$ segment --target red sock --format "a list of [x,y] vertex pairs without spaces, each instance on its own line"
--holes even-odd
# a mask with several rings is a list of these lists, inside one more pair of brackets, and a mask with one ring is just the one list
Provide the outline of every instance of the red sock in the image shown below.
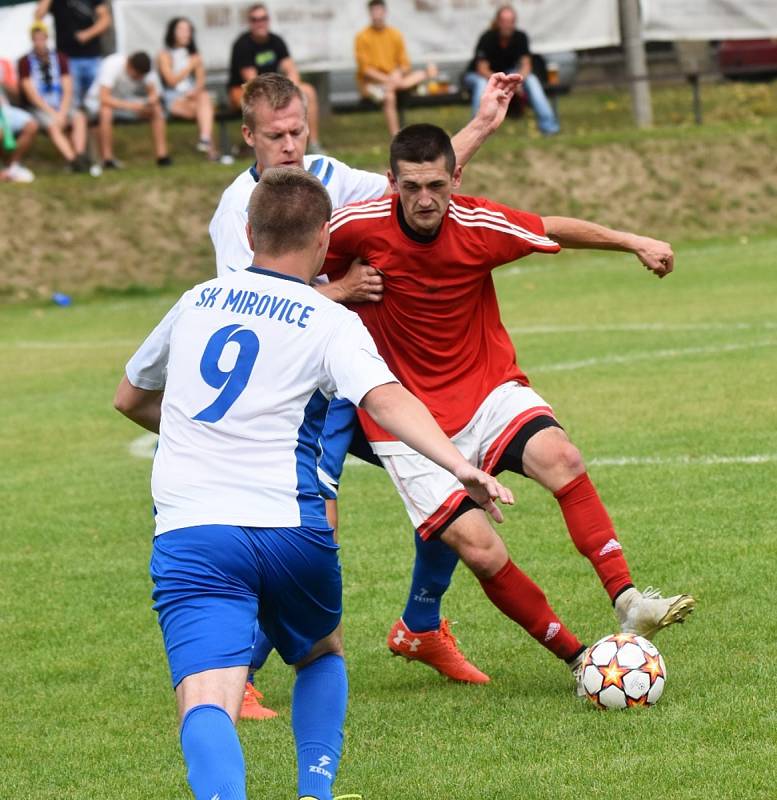
[[617,594],[633,582],[620,544],[617,539],[611,519],[587,473],[583,473],[553,494],[558,501],[571,537],[579,552],[589,559],[612,601]]
[[494,605],[507,616],[523,627],[532,637],[558,657],[565,660],[569,659],[582,650],[583,646],[576,636],[563,625],[548,603],[543,591],[509,559],[503,567],[494,577],[480,581],[484,591]]

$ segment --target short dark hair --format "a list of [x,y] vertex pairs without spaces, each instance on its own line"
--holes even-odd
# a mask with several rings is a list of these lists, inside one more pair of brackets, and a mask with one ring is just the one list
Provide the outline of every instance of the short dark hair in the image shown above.
[[397,133],[391,143],[390,152],[390,165],[394,176],[398,175],[398,161],[404,161],[415,163],[434,162],[441,156],[445,157],[446,168],[452,176],[455,169],[456,158],[450,138],[444,130],[434,125],[424,123],[407,126]]
[[298,86],[285,76],[279,73],[265,73],[255,77],[244,85],[241,104],[243,124],[249,129],[253,131],[256,125],[255,114],[256,106],[261,102],[267,103],[272,110],[285,109],[296,96],[302,103],[305,114],[307,114],[307,99]]
[[260,179],[251,196],[247,213],[256,251],[276,256],[305,249],[324,223],[330,218],[332,209],[330,198],[322,183],[304,170],[296,167],[274,167],[263,171]]
[[188,53],[193,54],[198,52],[195,40],[195,31],[194,26],[189,18],[183,16],[179,16],[171,19],[168,24],[165,35],[164,43],[170,50],[176,47],[174,35],[175,29],[178,23],[184,21],[188,23],[191,29],[191,39],[187,47]]
[[369,0],[368,4],[367,5],[368,9],[369,9],[375,6],[380,6],[385,7],[386,5],[385,0]]
[[135,71],[141,75],[147,75],[151,70],[151,61],[149,56],[146,52],[138,51],[129,56],[128,63],[133,69]]

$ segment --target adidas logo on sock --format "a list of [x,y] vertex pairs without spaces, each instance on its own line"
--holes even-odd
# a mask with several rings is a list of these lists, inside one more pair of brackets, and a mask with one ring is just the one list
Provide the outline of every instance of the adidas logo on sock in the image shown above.
[[544,639],[545,643],[549,641],[557,635],[561,628],[560,623],[556,622],[551,622],[548,627]]
[[621,544],[615,539],[611,537],[608,541],[599,552],[600,557],[608,554],[612,552],[622,550]]

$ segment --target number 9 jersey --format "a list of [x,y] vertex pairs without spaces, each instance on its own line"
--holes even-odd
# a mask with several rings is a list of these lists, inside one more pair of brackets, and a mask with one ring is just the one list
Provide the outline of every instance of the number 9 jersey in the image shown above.
[[357,315],[331,301],[296,277],[252,267],[202,284],[185,293],[126,364],[128,382],[140,389],[164,391],[159,442],[152,473],[152,491],[156,513],[156,534],[191,526],[213,524],[259,527],[328,527],[317,478],[318,440],[332,395],[359,405],[365,394],[376,386],[396,381]]

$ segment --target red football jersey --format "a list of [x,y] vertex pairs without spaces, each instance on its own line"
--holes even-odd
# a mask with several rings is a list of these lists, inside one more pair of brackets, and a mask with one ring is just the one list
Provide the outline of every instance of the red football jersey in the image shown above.
[[[352,305],[372,335],[382,356],[403,385],[424,402],[449,437],[464,429],[485,397],[498,385],[511,380],[529,384],[517,363],[514,347],[501,321],[491,270],[534,252],[556,253],[560,245],[546,237],[541,217],[507,207],[483,198],[454,195],[436,236],[431,240],[413,233],[400,217],[399,195],[355,204],[336,210],[332,215],[330,248],[322,271],[334,280],[342,276],[357,256],[384,274],[383,300]],[[360,409],[361,422],[369,441],[389,441],[393,438]]]

